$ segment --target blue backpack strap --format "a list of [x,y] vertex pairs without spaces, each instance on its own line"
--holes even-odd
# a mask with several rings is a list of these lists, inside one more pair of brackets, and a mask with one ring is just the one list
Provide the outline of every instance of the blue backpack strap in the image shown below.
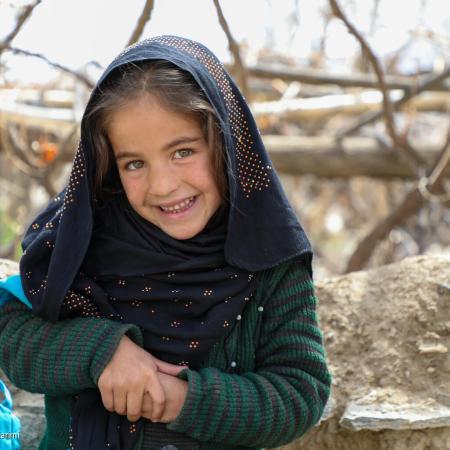
[[3,393],[4,399],[0,404],[1,405],[7,408],[8,410],[12,410],[13,403],[12,402],[12,398],[10,393],[5,383],[1,380],[0,381],[0,392]]
[[0,439],[0,450],[20,450],[20,436],[21,426],[20,419],[12,413],[12,400],[11,395],[5,383],[0,379],[0,391],[4,396],[4,400],[0,404],[0,433],[2,433],[2,439]]
[[25,295],[22,286],[20,275],[13,275],[6,278],[0,279],[0,306],[12,299],[11,297],[6,295],[2,295],[2,289],[10,293],[31,309],[33,308],[31,304]]

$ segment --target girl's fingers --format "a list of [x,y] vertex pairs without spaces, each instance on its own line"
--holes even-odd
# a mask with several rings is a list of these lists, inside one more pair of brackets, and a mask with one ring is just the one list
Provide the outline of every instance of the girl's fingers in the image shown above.
[[157,367],[158,371],[164,373],[168,375],[176,376],[179,372],[188,367],[186,366],[182,366],[173,364],[154,358],[154,361]]
[[127,413],[126,392],[120,391],[121,390],[117,390],[113,392],[113,410],[117,413],[121,415],[126,415]]
[[142,406],[142,417],[144,417],[150,420],[150,419],[152,415],[153,408],[152,407],[152,401],[150,395],[146,392],[144,392]]
[[157,421],[163,416],[165,404],[165,394],[163,389],[160,383],[156,371],[154,377],[146,391],[150,396],[152,400],[152,421]]
[[128,391],[127,398],[126,412],[128,420],[132,422],[136,421],[141,417],[142,413],[143,398],[144,394],[144,389],[140,390]]
[[104,406],[108,411],[112,412],[114,411],[113,390],[109,388],[103,387],[101,388],[99,387],[100,392],[102,400],[102,402]]

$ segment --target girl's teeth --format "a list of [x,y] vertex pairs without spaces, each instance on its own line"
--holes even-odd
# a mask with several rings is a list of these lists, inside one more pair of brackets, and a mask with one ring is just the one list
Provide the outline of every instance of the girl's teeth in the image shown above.
[[161,205],[161,209],[164,211],[177,211],[185,207],[191,203],[194,197],[192,197],[184,201],[177,205],[170,207],[162,207]]

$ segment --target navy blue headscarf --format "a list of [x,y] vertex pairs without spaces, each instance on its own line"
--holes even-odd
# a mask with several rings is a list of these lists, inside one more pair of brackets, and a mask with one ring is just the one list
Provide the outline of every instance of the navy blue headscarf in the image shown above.
[[[157,357],[172,363],[198,368],[216,341],[231,332],[239,315],[255,291],[258,272],[275,266],[296,256],[302,256],[311,274],[312,251],[308,240],[287,199],[265,149],[253,117],[241,93],[216,57],[205,46],[190,40],[173,36],[162,36],[140,42],[126,49],[108,66],[93,92],[82,121],[80,143],[67,186],[34,221],[27,231],[22,244],[24,251],[20,264],[22,284],[35,313],[51,321],[79,315],[84,316],[106,317],[140,326],[144,337],[144,348]],[[202,90],[213,107],[221,125],[228,161],[227,172],[229,203],[221,206],[211,218],[203,231],[191,239],[179,241],[167,235],[134,211],[123,192],[100,201],[96,196],[94,185],[96,162],[88,116],[103,83],[117,70],[124,70],[130,63],[164,59],[190,74]],[[86,450],[104,448],[107,443],[118,449],[131,449],[143,421],[132,424],[124,417],[103,409],[98,389],[80,392],[74,399],[72,426],[74,448]]]

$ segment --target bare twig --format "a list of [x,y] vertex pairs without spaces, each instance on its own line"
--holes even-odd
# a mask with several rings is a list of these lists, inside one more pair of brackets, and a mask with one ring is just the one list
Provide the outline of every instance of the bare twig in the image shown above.
[[384,77],[384,72],[378,59],[373,51],[362,35],[347,18],[338,4],[337,0],[329,0],[333,13],[344,22],[350,32],[357,39],[370,62],[378,79],[380,89],[383,96],[383,113],[388,133],[396,147],[400,149],[404,155],[407,162],[418,172],[426,164],[409,143],[406,136],[400,136],[397,132],[394,119],[392,102],[390,100]]
[[148,21],[150,20],[154,5],[154,0],[146,0],[144,7],[140,16],[136,24],[136,26],[127,44],[127,47],[133,44],[139,40]]
[[240,52],[239,46],[235,40],[231,32],[219,2],[219,0],[213,0],[217,11],[219,22],[222,28],[225,33],[228,40],[229,49],[233,55],[235,68],[236,68],[237,77],[244,96],[249,100],[251,100],[249,96],[250,92],[248,88],[247,75],[246,70],[241,57]]
[[345,273],[362,269],[369,259],[374,249],[381,240],[385,239],[391,230],[400,225],[408,218],[417,213],[427,201],[437,201],[445,204],[450,201],[450,194],[440,195],[436,195],[436,191],[442,188],[441,184],[445,176],[446,170],[450,163],[450,128],[449,134],[439,157],[434,166],[430,175],[419,180],[415,187],[408,192],[399,206],[387,217],[375,226],[373,230],[366,236],[361,241],[348,262]]
[[376,24],[378,17],[379,12],[380,0],[374,0],[374,3],[373,8],[371,13],[370,30],[370,35],[373,36],[375,32],[376,28]]
[[0,55],[10,44],[20,31],[24,24],[33,12],[34,8],[40,4],[42,0],[36,0],[34,3],[26,6],[18,17],[17,22],[14,28],[6,37],[0,44]]
[[49,65],[53,67],[69,74],[73,76],[82,82],[90,89],[92,89],[94,85],[87,77],[67,67],[55,62],[51,61],[43,55],[14,47],[8,46],[4,50],[10,51],[15,54],[19,54],[27,56],[35,57],[41,59]]
[[0,127],[0,134],[2,146],[8,159],[21,171],[27,175],[34,178],[41,178],[41,167],[37,166],[32,160],[26,158],[26,156],[22,155],[20,151],[16,151],[16,147],[12,141],[11,138],[7,123],[5,123],[4,126]]
[[446,140],[440,152],[440,154],[432,168],[431,173],[428,178],[428,184],[430,190],[434,190],[442,182],[445,175],[445,170],[450,161],[450,125],[449,127]]
[[28,176],[38,181],[46,190],[49,196],[53,197],[58,193],[52,181],[50,175],[55,166],[54,164],[50,166],[45,166],[37,165],[35,161],[27,154],[22,149],[18,149],[11,139],[7,124],[4,125],[6,126],[0,127],[0,133],[2,148],[4,148],[6,156],[11,162],[15,166],[22,172]]
[[[442,84],[450,75],[450,65],[444,71],[437,75],[428,76],[422,81],[418,83],[416,88],[408,90],[402,98],[392,103],[394,110],[398,110],[402,106],[416,96],[425,91],[430,90],[442,85]],[[338,139],[341,139],[346,136],[353,134],[361,128],[377,120],[383,116],[383,111],[375,112],[376,113],[371,112],[366,115],[357,123],[349,128],[342,130],[338,135]],[[448,86],[444,89],[448,92]]]

